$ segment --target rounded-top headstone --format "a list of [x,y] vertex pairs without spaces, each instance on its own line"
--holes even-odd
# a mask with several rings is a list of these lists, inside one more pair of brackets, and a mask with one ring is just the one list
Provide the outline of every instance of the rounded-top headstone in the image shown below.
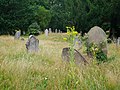
[[92,43],[94,43],[98,45],[99,47],[101,43],[105,43],[104,47],[102,47],[103,52],[107,55],[107,38],[106,34],[103,29],[97,26],[94,26],[93,29],[92,27],[88,33],[88,38],[87,43],[88,41],[88,46]]
[[16,31],[14,39],[19,39],[21,34],[21,31]]
[[108,40],[107,39],[106,33],[105,33],[103,29],[97,26],[94,26],[93,29],[92,27],[88,33],[88,42],[90,43],[94,42],[92,43],[99,44],[101,42]]

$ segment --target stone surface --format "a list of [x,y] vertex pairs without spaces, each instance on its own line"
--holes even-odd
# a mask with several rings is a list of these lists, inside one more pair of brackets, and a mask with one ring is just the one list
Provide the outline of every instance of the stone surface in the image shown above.
[[[107,38],[106,33],[102,30],[104,29],[99,28],[101,27],[95,26],[93,28],[92,27],[88,33],[88,38],[87,42],[88,46],[89,47],[91,43],[95,43],[96,44],[101,48],[105,55],[106,54],[107,56]],[[104,41],[104,46],[101,46],[101,41],[103,43]],[[90,54],[89,51],[88,54]]]
[[49,33],[52,33],[52,29],[50,27],[49,29]]
[[56,28],[55,31],[56,34],[58,32]]
[[78,38],[80,37],[76,36],[74,42],[74,49],[79,50],[80,50],[80,49],[82,46],[82,41]]
[[45,32],[45,36],[47,37],[49,33],[48,29],[46,29]]
[[20,31],[16,31],[14,39],[19,39],[21,34],[21,32]]
[[39,40],[34,37],[36,36],[30,35],[27,42],[26,43],[26,47],[28,52],[38,52],[39,50]]
[[120,45],[120,37],[118,37],[117,41],[117,45]]
[[60,29],[59,32],[60,33],[61,33]]
[[[74,56],[75,64],[79,65],[80,64],[87,64],[88,63],[82,55],[75,49],[74,50]],[[63,48],[62,53],[62,57],[63,61],[71,62],[70,61],[70,48]]]

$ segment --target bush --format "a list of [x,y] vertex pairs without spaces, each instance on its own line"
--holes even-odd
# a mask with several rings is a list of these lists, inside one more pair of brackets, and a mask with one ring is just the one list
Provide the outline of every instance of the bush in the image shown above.
[[28,28],[28,34],[31,35],[31,34],[34,35],[39,35],[41,30],[39,24],[38,26],[37,22],[35,22],[31,24]]

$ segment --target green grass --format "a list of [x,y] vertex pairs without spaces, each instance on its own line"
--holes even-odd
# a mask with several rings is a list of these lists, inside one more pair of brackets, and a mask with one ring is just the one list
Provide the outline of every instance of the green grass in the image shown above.
[[84,46],[80,51],[85,57],[90,64],[85,66],[81,66],[71,65],[66,63],[62,61],[61,56],[62,48],[67,47],[68,45],[62,38],[66,35],[64,34],[50,34],[50,36],[46,38],[43,34],[37,37],[40,41],[40,52],[35,54],[29,54],[26,52],[25,43],[27,41],[15,40],[14,41],[14,37],[10,36],[0,36],[0,90],[120,90],[120,48],[116,49],[114,44],[109,44],[108,47],[108,62],[97,65],[88,58],[84,52]]

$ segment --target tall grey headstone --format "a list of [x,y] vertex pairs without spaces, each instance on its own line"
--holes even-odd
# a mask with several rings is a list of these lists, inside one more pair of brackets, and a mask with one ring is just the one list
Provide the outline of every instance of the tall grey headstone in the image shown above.
[[45,36],[47,37],[49,33],[48,29],[46,29],[45,32]]
[[16,31],[15,36],[14,38],[17,39],[19,39],[21,34],[21,32],[20,31]]
[[[103,30],[103,29],[97,26],[94,26],[93,29],[92,27],[88,33],[88,38],[87,42],[88,46],[89,47],[91,43],[95,43],[96,44],[101,48],[105,55],[106,54],[107,56],[107,38],[106,34]],[[103,46],[101,46],[101,42],[102,43],[106,44]],[[89,53],[87,54],[91,56],[91,52],[87,52]]]
[[26,43],[26,48],[28,52],[38,52],[39,50],[39,42],[38,38],[37,40],[35,36],[31,35],[30,35],[27,42]]
[[[88,63],[84,57],[75,49],[74,50],[74,58],[75,62],[74,60],[75,64],[79,65],[80,64],[87,64]],[[63,61],[71,62],[70,61],[70,48],[63,48],[62,53],[62,57]]]

